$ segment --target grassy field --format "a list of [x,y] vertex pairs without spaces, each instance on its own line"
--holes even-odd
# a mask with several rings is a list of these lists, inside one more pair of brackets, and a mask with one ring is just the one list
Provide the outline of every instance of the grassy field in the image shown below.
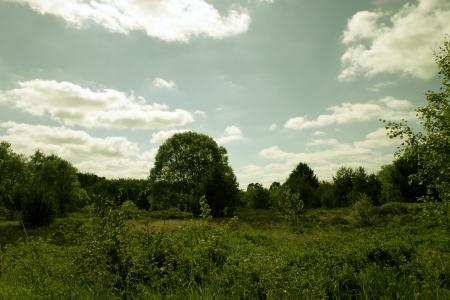
[[85,211],[60,219],[48,227],[25,231],[20,223],[5,220],[0,222],[0,299],[102,299],[125,298],[150,299],[326,299],[450,299],[450,234],[442,228],[422,221],[417,205],[394,203],[377,209],[371,213],[370,222],[363,226],[352,209],[309,210],[295,227],[274,210],[238,210],[234,219],[209,221],[188,219],[158,219],[145,212],[130,214],[125,221],[117,212],[111,212],[100,219]]

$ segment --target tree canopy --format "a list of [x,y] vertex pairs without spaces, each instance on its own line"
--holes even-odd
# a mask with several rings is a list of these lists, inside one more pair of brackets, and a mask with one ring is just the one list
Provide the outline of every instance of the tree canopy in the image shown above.
[[305,206],[309,208],[314,207],[319,207],[320,203],[319,199],[317,195],[317,190],[319,186],[319,181],[313,170],[305,163],[299,163],[295,169],[293,170],[284,184],[284,186],[290,189],[294,193],[298,194],[301,198]]
[[201,196],[205,196],[214,216],[219,216],[223,215],[234,206],[238,191],[236,178],[229,164],[225,148],[219,147],[215,141],[207,135],[191,132],[185,132],[174,135],[161,145],[155,158],[155,163],[150,172],[149,181],[151,189],[151,209],[157,209],[174,207],[195,213],[199,212],[199,200]]

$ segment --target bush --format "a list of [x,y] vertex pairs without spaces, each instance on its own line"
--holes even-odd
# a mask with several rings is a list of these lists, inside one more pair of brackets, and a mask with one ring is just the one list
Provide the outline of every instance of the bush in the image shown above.
[[47,195],[46,197],[43,193],[38,192],[34,192],[26,198],[22,203],[21,216],[22,221],[25,226],[29,227],[33,227],[44,226],[50,224],[53,220],[57,214],[57,206],[54,200]]
[[367,225],[371,224],[371,219],[372,209],[373,207],[369,197],[365,194],[363,193],[358,196],[357,201],[353,206],[353,213],[356,220],[358,224],[363,225]]
[[418,213],[421,209],[420,205],[416,204],[405,203],[399,202],[388,202],[375,209],[375,211],[377,214],[382,216],[395,215],[414,214]]
[[130,219],[132,216],[138,212],[138,209],[134,202],[130,201],[132,200],[126,200],[120,207],[120,208],[123,214],[126,219]]
[[177,208],[168,208],[170,209],[162,210],[152,211],[148,214],[152,217],[158,219],[189,219],[193,217],[193,214],[190,212],[184,212]]

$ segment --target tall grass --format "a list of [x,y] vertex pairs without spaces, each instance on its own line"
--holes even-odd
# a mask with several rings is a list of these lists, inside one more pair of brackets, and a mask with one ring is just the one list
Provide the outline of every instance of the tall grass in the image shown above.
[[[373,225],[360,227],[351,210],[309,210],[296,227],[272,211],[238,210],[239,221],[226,220],[209,222],[198,220],[180,220],[179,227],[168,230],[152,225],[162,221],[150,221],[144,217],[133,220],[121,219],[120,213],[113,212],[103,220],[80,215],[60,220],[46,230],[31,232],[30,238],[0,245],[0,299],[104,299],[125,298],[148,299],[338,299],[448,299],[450,295],[450,236],[438,227],[431,228],[416,222],[413,209],[387,214],[382,210],[373,212]],[[138,230],[132,230],[129,224],[140,226]]]

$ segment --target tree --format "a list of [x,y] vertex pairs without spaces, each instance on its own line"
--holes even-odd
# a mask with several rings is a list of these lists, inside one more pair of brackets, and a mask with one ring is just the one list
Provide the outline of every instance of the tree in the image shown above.
[[377,175],[379,181],[381,186],[380,190],[380,204],[393,201],[404,202],[416,202],[418,198],[426,195],[426,189],[424,184],[420,184],[411,176],[417,173],[418,169],[418,163],[416,157],[405,154],[395,160],[392,164],[383,166]]
[[450,182],[450,109],[449,101],[450,95],[450,39],[447,38],[436,54],[435,57],[438,68],[438,75],[441,80],[442,85],[439,91],[428,91],[426,95],[426,105],[416,109],[417,116],[422,128],[420,131],[414,131],[405,121],[397,122],[386,122],[386,127],[389,131],[390,138],[400,137],[403,141],[397,152],[397,156],[408,155],[417,158],[418,166],[417,173],[409,176],[410,180],[416,180],[426,186],[427,195],[420,198],[426,205],[427,211],[435,213],[448,224],[449,220]]
[[270,198],[270,206],[273,207],[279,207],[279,200],[281,196],[282,192],[282,187],[280,183],[278,182],[273,182],[270,186],[269,190]]
[[335,192],[335,188],[333,184],[329,182],[323,181],[321,181],[318,190],[318,195],[322,207],[331,208],[335,207],[336,205]]
[[246,193],[245,195],[247,206],[256,209],[264,209],[269,208],[270,202],[270,194],[268,190],[263,187],[260,183],[250,183],[247,187]]
[[346,167],[340,167],[337,171],[335,176],[333,178],[335,197],[335,206],[342,207],[350,205],[352,201],[351,197],[351,193],[353,189],[353,169]]
[[73,211],[85,205],[86,197],[86,192],[81,188],[78,180],[77,171],[69,162],[55,155],[46,155],[39,151],[37,151],[34,155],[30,157],[29,167],[32,171],[33,177],[31,190],[40,190],[46,199],[53,199],[57,215],[62,216],[69,212]]
[[301,195],[303,201],[305,206],[309,208],[314,207],[320,207],[320,201],[317,195],[317,189],[319,186],[319,182],[317,177],[312,170],[307,164],[303,163],[299,163],[296,168],[292,171],[284,185],[294,193]]
[[0,145],[0,203],[13,215],[21,209],[21,201],[25,193],[25,186],[29,176],[26,165],[26,161],[24,157],[13,152],[9,143],[1,142]]
[[362,193],[369,197],[370,201],[378,204],[378,200],[380,196],[380,184],[376,176],[372,174],[368,175],[363,167],[359,167],[354,169],[347,167],[342,167],[337,170],[336,174],[333,178],[336,201],[336,206],[348,206],[354,204]]
[[152,209],[163,209],[171,207],[176,207],[185,211],[190,211],[197,214],[199,210],[199,198],[204,195],[208,204],[211,208],[213,216],[221,216],[234,207],[238,191],[236,178],[229,164],[225,148],[219,147],[215,141],[207,135],[191,132],[185,132],[173,135],[161,145],[155,158],[155,163],[150,172],[149,183],[151,188],[150,199]]
[[304,203],[301,198],[299,194],[291,191],[288,187],[284,186],[281,189],[281,196],[279,200],[279,208],[282,213],[290,220],[297,225],[298,225],[300,218],[304,212]]

